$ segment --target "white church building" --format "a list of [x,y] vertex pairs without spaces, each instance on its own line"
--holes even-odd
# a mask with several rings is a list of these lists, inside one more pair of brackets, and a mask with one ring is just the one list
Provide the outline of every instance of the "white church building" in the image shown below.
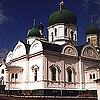
[[10,50],[2,64],[0,66],[0,83],[6,85],[5,89],[8,90],[25,90],[46,89],[50,89],[79,90],[81,89],[86,90],[97,90],[97,85],[96,80],[100,80],[100,31],[97,27],[93,25],[89,26],[89,27],[86,32],[86,43],[83,44],[85,45],[79,46],[77,45],[78,39],[78,33],[77,19],[75,15],[70,11],[64,7],[64,2],[60,2],[60,9],[52,13],[48,20],[48,38],[47,38],[43,35],[44,31],[43,30],[44,28],[42,24],[38,25],[36,25],[31,29],[28,31],[27,38],[25,42],[19,41],[11,52]]

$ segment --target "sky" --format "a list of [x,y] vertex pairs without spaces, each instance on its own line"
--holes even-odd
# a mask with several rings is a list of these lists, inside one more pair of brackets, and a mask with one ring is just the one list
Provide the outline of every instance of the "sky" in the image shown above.
[[[12,50],[16,44],[19,40],[25,40],[25,39],[27,35],[28,29],[32,28],[33,27],[34,19],[36,20],[36,24],[38,24],[41,22],[44,24],[45,28],[46,29],[48,25],[48,17],[55,11],[59,9],[59,4],[60,0],[0,0],[0,50],[6,49],[8,50]],[[79,44],[83,44],[85,40],[85,32],[88,25],[88,24],[92,23],[96,23],[99,27],[100,21],[99,15],[100,9],[100,0],[64,0],[65,6],[65,7],[74,12],[77,17],[78,36],[78,42]]]

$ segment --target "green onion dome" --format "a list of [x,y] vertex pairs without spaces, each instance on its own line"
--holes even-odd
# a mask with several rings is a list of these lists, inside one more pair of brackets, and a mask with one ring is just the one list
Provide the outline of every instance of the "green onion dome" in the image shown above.
[[48,21],[49,26],[59,23],[70,24],[76,24],[77,20],[75,15],[70,11],[64,8],[60,11],[60,10],[55,12],[52,14],[51,15],[50,17],[49,15],[49,23]]
[[100,33],[100,29],[94,25],[89,25],[89,26],[86,31],[87,36],[89,34],[99,34]]
[[41,35],[39,29],[37,27],[33,27],[30,31],[29,29],[28,36],[29,37],[41,37]]

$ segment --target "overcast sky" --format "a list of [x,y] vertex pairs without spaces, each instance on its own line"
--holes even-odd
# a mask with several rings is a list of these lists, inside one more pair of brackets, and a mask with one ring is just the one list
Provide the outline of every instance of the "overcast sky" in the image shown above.
[[[45,29],[48,25],[48,16],[50,16],[55,10],[59,9],[59,4],[60,0],[0,0],[0,48],[3,49],[12,49],[19,40],[24,40],[26,36],[28,29],[32,28],[34,20],[34,18],[35,18],[37,25],[40,21],[41,22],[45,25]],[[94,23],[94,22],[99,25],[100,20],[99,16],[100,12],[100,4],[99,0],[64,0],[65,4],[65,5],[68,9],[73,11],[76,15],[78,20],[78,26],[79,42],[80,44],[84,43],[85,37],[85,32],[86,28],[90,23]]]

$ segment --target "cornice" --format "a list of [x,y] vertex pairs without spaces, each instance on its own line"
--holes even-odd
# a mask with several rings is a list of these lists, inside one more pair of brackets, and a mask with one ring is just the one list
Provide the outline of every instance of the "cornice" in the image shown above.
[[7,65],[9,65],[14,62],[24,59],[28,60],[33,57],[43,54],[43,51],[41,51],[33,54],[20,56],[20,57],[10,60],[11,61],[6,64]]

